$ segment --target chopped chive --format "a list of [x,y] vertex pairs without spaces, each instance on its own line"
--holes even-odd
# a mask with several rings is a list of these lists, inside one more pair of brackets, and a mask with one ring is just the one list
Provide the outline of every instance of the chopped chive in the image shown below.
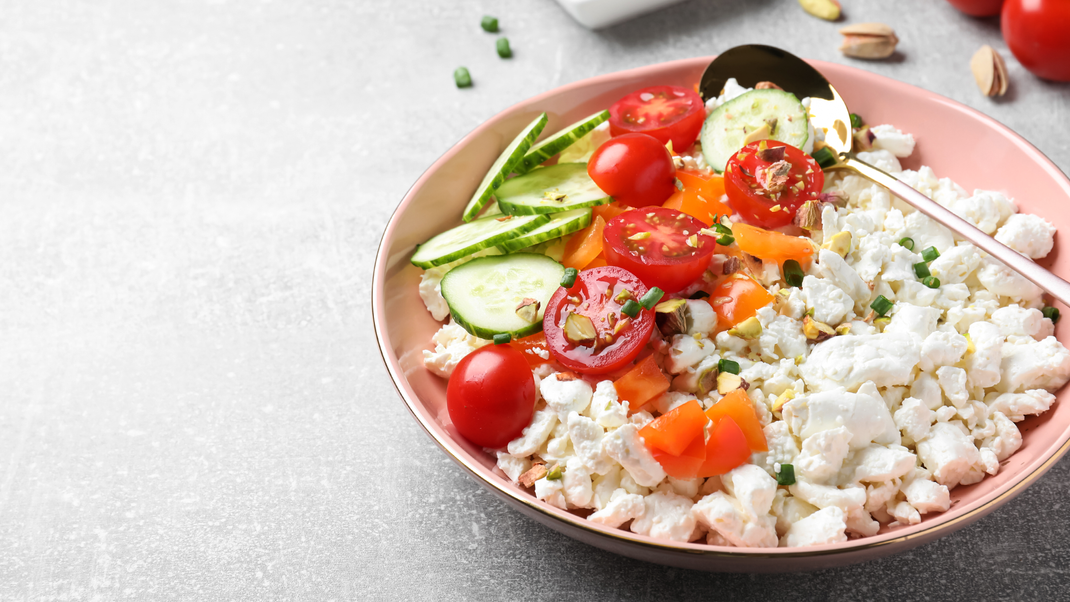
[[782,269],[783,275],[785,280],[789,286],[798,288],[801,287],[804,278],[804,274],[798,261],[794,260],[788,260],[784,262]]
[[499,31],[499,26],[498,19],[494,17],[490,16],[484,16],[481,21],[481,28],[485,31],[493,33]]
[[493,336],[493,342],[495,345],[508,344],[511,340],[511,335],[508,333],[498,333]]
[[878,295],[877,297],[870,306],[879,316],[883,317],[891,310],[894,305],[892,302],[882,295]]
[[913,264],[913,268],[916,275],[919,279],[923,279],[932,275],[928,268],[928,264],[924,262],[920,262]]
[[497,39],[496,46],[497,52],[500,58],[508,58],[512,57],[512,53],[508,39],[504,37]]
[[930,262],[938,258],[940,255],[939,251],[935,247],[931,246],[922,251],[922,257],[926,262]]
[[648,310],[653,308],[662,298],[665,294],[663,290],[658,287],[654,287],[641,297],[639,302],[641,306]]
[[714,229],[719,233],[723,235],[727,235],[731,236],[733,234],[732,230],[728,227],[719,222],[714,224]]
[[560,283],[561,286],[567,288],[571,288],[575,283],[578,273],[578,269],[569,267],[565,269]]
[[781,464],[779,473],[778,471],[776,477],[778,485],[784,485],[788,486],[793,485],[796,483],[794,468],[792,464]]
[[861,128],[864,124],[862,118],[858,115],[851,112],[850,117],[852,128]]
[[1047,306],[1049,307],[1044,307],[1041,311],[1044,317],[1050,319],[1053,323],[1057,323],[1060,318],[1060,312],[1058,308]]
[[811,156],[823,170],[837,163],[837,158],[835,154],[831,149],[832,148],[826,146],[813,152]]
[[458,88],[470,87],[472,83],[471,77],[469,71],[463,66],[457,68],[454,72],[455,83]]
[[716,243],[722,246],[728,246],[734,243],[734,237],[730,236],[723,236],[716,239]]
[[718,371],[738,375],[740,371],[740,367],[737,361],[724,359],[720,359],[718,363]]
[[698,290],[690,295],[689,299],[702,299],[710,297],[709,293],[703,290]]
[[929,288],[934,289],[940,287],[940,280],[933,276],[929,276],[922,279],[922,283]]
[[906,237],[900,240],[898,244],[908,250],[913,250],[914,246],[914,242],[912,238]]
[[633,299],[628,299],[621,308],[621,312],[629,317],[634,318],[638,315],[640,311],[642,306]]

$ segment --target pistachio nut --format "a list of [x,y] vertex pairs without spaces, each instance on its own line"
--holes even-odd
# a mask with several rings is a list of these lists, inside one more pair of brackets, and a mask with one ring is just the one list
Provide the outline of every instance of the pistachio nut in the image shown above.
[[517,307],[515,311],[516,311],[517,316],[529,323],[535,323],[538,319],[538,313],[541,307],[541,302],[531,298],[524,298]]
[[830,338],[836,335],[835,330],[827,324],[815,320],[808,315],[803,317],[803,332],[806,338],[810,340],[819,342]]
[[762,333],[763,329],[761,324],[756,317],[750,317],[728,330],[728,335],[738,337],[747,340],[757,339]]
[[771,411],[778,413],[787,402],[795,398],[796,394],[795,390],[793,388],[789,388],[779,395],[774,401],[772,405]]
[[979,88],[984,96],[1002,96],[1006,92],[1008,84],[1006,64],[1000,54],[989,45],[983,45],[973,56],[970,63],[971,70]]
[[891,56],[895,51],[898,41],[896,34],[892,28],[882,23],[860,23],[841,28],[840,33],[845,36],[840,48],[843,54],[854,58],[869,59],[882,59]]
[[836,21],[841,15],[841,4],[835,0],[799,0],[799,3],[806,12],[816,17],[830,21]]
[[660,332],[667,337],[687,333],[693,324],[691,313],[686,299],[672,299],[658,304],[655,308],[655,322]]
[[795,225],[803,229],[809,230],[820,229],[821,225],[821,208],[819,202],[812,200],[808,200],[801,205],[797,211],[793,221]]
[[591,319],[581,314],[574,313],[570,313],[567,317],[563,328],[563,332],[565,336],[571,343],[579,345],[587,345],[593,342],[597,336],[597,332]]
[[721,395],[725,395],[741,387],[744,381],[740,376],[726,372],[720,372],[717,377],[717,390]]
[[822,248],[830,250],[836,253],[842,257],[844,257],[850,252],[853,238],[851,232],[847,231],[841,231],[831,236],[822,246]]

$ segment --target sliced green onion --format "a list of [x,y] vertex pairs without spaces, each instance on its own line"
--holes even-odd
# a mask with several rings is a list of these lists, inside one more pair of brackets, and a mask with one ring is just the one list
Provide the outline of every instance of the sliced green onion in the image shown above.
[[498,19],[494,17],[490,16],[484,16],[481,21],[481,28],[485,31],[493,33],[499,31],[499,26]]
[[511,335],[508,333],[498,333],[493,336],[493,342],[495,345],[508,344],[511,340]]
[[913,264],[913,268],[916,275],[919,279],[923,279],[932,275],[928,268],[928,264],[924,262],[920,262]]
[[900,240],[898,244],[908,250],[913,250],[915,244],[912,238],[906,237]]
[[639,313],[642,307],[642,306],[633,299],[629,299],[622,305],[621,312],[634,319]]
[[883,317],[891,310],[894,305],[892,302],[882,295],[878,295],[878,297],[872,302],[870,306],[879,316]]
[[689,299],[702,299],[710,297],[709,293],[703,290],[698,290],[690,295]]
[[787,486],[794,485],[796,482],[794,468],[792,464],[781,464],[779,473],[778,471],[776,477],[778,485],[783,485]]
[[938,258],[940,255],[939,251],[935,247],[931,246],[922,251],[922,257],[926,262],[930,262]]
[[1054,323],[1058,322],[1060,318],[1060,312],[1058,308],[1047,306],[1049,307],[1044,307],[1041,311],[1044,317],[1050,319]]
[[798,288],[802,286],[804,277],[804,273],[798,261],[794,260],[788,260],[784,262],[782,269],[783,275],[785,280],[789,286]]
[[458,88],[470,87],[472,83],[471,77],[469,71],[463,66],[457,68],[454,72],[455,83]]
[[732,360],[722,359],[718,363],[718,371],[738,375],[740,371],[740,367],[738,362]]
[[639,302],[641,306],[648,310],[654,308],[663,297],[665,293],[663,290],[658,287],[654,287],[641,297]]
[[824,169],[836,164],[838,160],[836,155],[830,147],[826,146],[813,152],[811,156],[823,170]]
[[512,53],[508,39],[504,37],[497,39],[496,46],[497,52],[500,58],[508,58],[512,57]]
[[578,269],[569,267],[565,269],[560,283],[561,287],[570,288],[575,284],[576,279],[578,275]]
[[851,112],[850,117],[852,128],[861,128],[864,124],[862,118],[858,115]]
[[723,236],[716,239],[717,244],[724,246],[728,246],[734,243],[734,237],[730,236]]
[[733,234],[732,230],[727,226],[719,222],[714,224],[714,229],[719,233],[723,235],[729,235],[729,236]]
[[930,276],[922,278],[922,283],[929,288],[934,289],[940,287],[940,280],[933,276]]

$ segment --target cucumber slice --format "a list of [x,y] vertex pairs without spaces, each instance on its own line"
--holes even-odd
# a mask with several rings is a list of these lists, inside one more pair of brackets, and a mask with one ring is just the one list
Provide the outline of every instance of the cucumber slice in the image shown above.
[[507,216],[493,215],[464,224],[436,235],[418,247],[410,260],[412,264],[425,269],[451,262],[486,248],[494,247],[508,240],[530,231],[550,221],[550,217],[545,215],[517,216]]
[[769,127],[769,133],[761,138],[774,139],[802,149],[808,138],[808,114],[806,109],[792,93],[774,89],[762,89],[745,93],[715,109],[707,118],[703,126],[700,137],[703,154],[708,164],[719,172],[723,172],[729,159],[745,145],[747,137],[763,127]]
[[[492,339],[495,334],[508,333],[515,339],[538,332],[542,329],[543,312],[550,298],[559,288],[564,269],[561,264],[543,255],[527,253],[516,254],[478,258],[454,268],[444,276],[441,282],[441,290],[455,321],[471,334],[484,339]],[[526,320],[517,314],[517,308],[525,297],[534,299],[541,304],[533,322]]]
[[606,204],[612,201],[591,179],[587,172],[587,163],[561,163],[553,166],[539,168],[524,175],[509,180],[502,184],[495,193],[501,212],[510,215],[524,215],[542,213],[555,213],[590,206]]
[[476,218],[480,211],[490,199],[495,190],[504,182],[506,177],[511,173],[537,138],[548,121],[547,113],[542,113],[523,130],[506,148],[499,156],[477,188],[466,207],[462,216],[464,221],[469,222]]
[[528,172],[571,145],[609,118],[609,110],[604,110],[574,123],[531,147],[524,156],[519,164],[514,167],[514,172],[520,175]]
[[592,211],[589,207],[553,214],[549,222],[535,229],[515,238],[509,240],[499,245],[498,249],[505,253],[516,251],[544,242],[561,237],[586,227],[590,224]]

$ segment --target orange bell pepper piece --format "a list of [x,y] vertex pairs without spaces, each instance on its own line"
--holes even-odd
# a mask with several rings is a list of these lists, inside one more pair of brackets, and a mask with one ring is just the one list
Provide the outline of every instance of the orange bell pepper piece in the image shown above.
[[647,402],[669,389],[670,382],[655,362],[653,355],[649,355],[638,363],[629,371],[614,382],[614,386],[620,399],[629,401],[629,414],[634,413]]
[[554,357],[549,356],[545,359],[532,350],[541,350],[541,352],[549,353],[544,332],[539,332],[513,341],[510,343],[520,350],[527,361],[532,368],[548,363],[552,362]]
[[675,175],[683,185],[683,189],[674,191],[663,205],[663,207],[680,211],[697,219],[707,226],[711,226],[715,215],[732,214],[731,209],[719,201],[724,191],[723,178],[719,176],[709,176],[696,172],[678,170]]
[[576,232],[567,242],[561,263],[567,268],[583,269],[602,252],[603,232],[606,223],[600,216],[596,216],[589,226]]
[[761,259],[775,262],[779,264],[791,259],[798,261],[804,270],[810,263],[815,249],[812,242],[808,238],[788,235],[775,231],[771,231],[741,223],[732,224],[733,235],[736,243],[742,251]]
[[661,465],[663,469],[669,476],[679,479],[692,479],[696,477],[699,469],[705,461],[707,447],[704,428],[702,433],[694,438],[690,444],[677,456],[672,455],[655,448],[649,448],[653,456]]
[[639,432],[648,448],[657,448],[671,455],[678,456],[691,444],[692,440],[702,436],[708,420],[697,400],[691,400],[662,415],[642,428]]
[[584,269],[590,269],[598,267],[602,267],[608,265],[608,263],[605,258],[603,254],[601,254],[594,258],[591,262],[586,265]]
[[612,202],[608,204],[596,206],[592,208],[593,216],[602,218],[604,222],[608,223],[611,220],[621,214],[631,209],[631,207],[619,204],[616,202]]
[[710,435],[706,445],[706,457],[695,476],[703,478],[724,474],[746,462],[750,458],[751,452],[743,432],[731,417],[726,416],[710,429]]
[[761,452],[768,451],[767,443],[762,426],[752,403],[746,392],[742,389],[736,389],[725,396],[707,410],[705,414],[715,425],[726,417],[730,417],[741,430],[746,438],[749,449],[754,452]]
[[709,302],[718,316],[718,328],[725,328],[734,326],[756,314],[757,310],[768,305],[774,301],[774,297],[761,285],[749,277],[737,273],[717,285],[710,294]]

